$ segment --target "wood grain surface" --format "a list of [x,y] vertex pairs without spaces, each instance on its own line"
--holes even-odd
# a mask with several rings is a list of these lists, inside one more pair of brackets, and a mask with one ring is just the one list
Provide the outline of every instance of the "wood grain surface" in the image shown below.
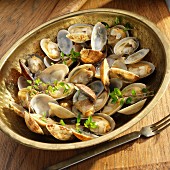
[[[159,28],[167,37],[170,41],[170,15],[168,9],[164,0],[121,0],[117,1],[115,0],[111,1],[107,0],[80,0],[57,0],[53,1],[39,0],[0,0],[0,57],[2,57],[9,48],[20,38],[25,34],[34,28],[47,21],[60,15],[81,9],[80,10],[103,7],[106,8],[112,8],[128,10],[144,16],[156,24]],[[136,141],[117,148],[74,166],[69,169],[73,170],[78,170],[82,169],[87,170],[129,170],[166,170],[170,169],[170,127],[158,135],[148,139],[140,139]],[[90,148],[77,150],[65,151],[44,151],[27,147],[19,144],[0,131],[0,170],[33,170],[42,169],[56,163],[69,158],[78,153],[85,151]],[[170,113],[170,86],[169,86],[162,98],[155,107],[145,118],[123,134],[138,130],[143,126],[150,124],[157,121]]]

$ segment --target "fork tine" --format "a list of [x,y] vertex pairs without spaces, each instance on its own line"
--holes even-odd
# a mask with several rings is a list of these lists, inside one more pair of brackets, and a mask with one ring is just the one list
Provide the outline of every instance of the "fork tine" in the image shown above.
[[161,128],[167,125],[167,123],[170,123],[170,117],[168,120],[164,121],[163,121],[157,125],[156,126],[152,126],[151,128],[153,132],[159,130],[159,128]]
[[165,121],[167,118],[170,118],[170,114],[168,115],[159,121],[151,125],[151,127],[154,127]]
[[170,126],[170,121],[168,124],[160,129],[155,131],[155,134],[157,134],[164,130],[165,129],[169,126]]

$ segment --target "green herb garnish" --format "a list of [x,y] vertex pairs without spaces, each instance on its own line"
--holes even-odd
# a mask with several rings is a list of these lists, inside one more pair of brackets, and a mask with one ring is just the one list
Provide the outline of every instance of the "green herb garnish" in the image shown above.
[[132,100],[131,96],[130,98],[129,96],[126,100],[126,104],[131,104]]
[[125,27],[124,31],[132,30],[133,29],[132,25],[128,22],[123,26]]
[[121,24],[122,20],[122,18],[120,17],[116,17],[114,23],[114,25],[118,25]]
[[96,122],[92,121],[92,116],[89,116],[87,120],[85,121],[84,125],[86,128],[90,128],[94,129],[98,127],[96,124]]
[[79,133],[80,129],[79,126],[80,126],[81,118],[81,113],[79,113],[77,117],[76,125],[76,129]]
[[109,27],[109,25],[105,22],[101,22],[104,26],[105,24],[106,29],[110,28]]
[[62,120],[61,118],[59,123],[63,126],[65,126],[65,121],[64,123],[63,118]]
[[134,90],[131,91],[132,96],[136,96],[136,91]]
[[[110,94],[109,94],[112,99],[111,103],[117,103],[119,98],[122,98],[122,94],[120,90],[121,89],[115,88],[114,89]],[[122,103],[122,102],[121,101],[121,103]]]

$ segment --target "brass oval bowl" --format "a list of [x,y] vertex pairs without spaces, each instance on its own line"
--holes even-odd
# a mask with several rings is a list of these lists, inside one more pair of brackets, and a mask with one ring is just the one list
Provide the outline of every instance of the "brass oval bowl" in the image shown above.
[[[133,13],[127,11],[110,9],[91,9],[68,14],[57,18],[50,21],[38,27],[27,34],[15,43],[12,47],[3,57],[0,62],[0,102],[0,129],[9,136],[19,142],[25,145],[36,148],[48,150],[59,150],[76,149],[91,146],[113,139],[117,135],[121,133],[129,128],[139,121],[147,114],[151,111],[158,101],[162,96],[166,89],[168,85],[170,77],[170,50],[166,39],[159,30],[154,24],[143,17]],[[126,120],[126,123],[121,126],[110,133],[99,138],[88,141],[83,142],[63,143],[59,141],[52,139],[47,137],[35,134],[29,131],[25,124],[24,120],[18,116],[10,109],[9,104],[10,100],[17,100],[17,88],[16,83],[21,71],[20,69],[18,60],[21,58],[25,58],[28,54],[36,53],[40,53],[39,41],[43,38],[50,37],[53,41],[56,37],[58,30],[66,28],[75,23],[89,23],[94,24],[100,21],[106,22],[110,25],[112,25],[114,20],[115,20],[116,16],[120,16],[123,18],[123,22],[129,22],[134,26],[133,35],[140,40],[141,48],[149,48],[151,51],[146,60],[150,61],[157,67],[154,73],[143,81],[156,92],[155,96],[147,102],[146,106],[136,115],[129,120]]]

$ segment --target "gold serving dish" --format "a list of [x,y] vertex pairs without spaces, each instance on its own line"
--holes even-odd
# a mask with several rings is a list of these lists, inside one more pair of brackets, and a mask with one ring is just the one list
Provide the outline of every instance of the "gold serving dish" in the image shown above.
[[[136,14],[122,10],[104,9],[94,9],[90,10],[81,11],[65,15],[49,21],[33,30],[17,41],[7,53],[3,57],[0,62],[0,129],[9,136],[22,144],[32,147],[49,150],[61,150],[82,148],[98,144],[111,139],[129,128],[139,121],[152,110],[167,88],[170,77],[170,49],[168,49],[168,44],[165,38],[156,26],[145,18]],[[144,59],[151,62],[155,65],[156,69],[152,75],[142,80],[149,88],[155,91],[154,97],[148,99],[146,104],[140,113],[130,116],[126,116],[116,115],[119,120],[119,125],[114,131],[110,133],[95,139],[83,142],[76,142],[68,143],[59,141],[49,136],[44,136],[32,133],[25,124],[24,120],[20,117],[10,108],[9,103],[14,100],[17,101],[17,94],[18,90],[17,83],[17,79],[21,74],[21,70],[19,64],[19,59],[25,58],[30,54],[37,53],[41,55],[42,52],[39,45],[40,40],[44,38],[49,38],[55,41],[57,33],[60,29],[67,28],[71,25],[77,23],[89,23],[94,25],[98,22],[105,22],[112,25],[116,17],[122,16],[124,22],[129,22],[135,28],[133,31],[133,35],[139,39],[141,48],[149,48],[151,53]]]

